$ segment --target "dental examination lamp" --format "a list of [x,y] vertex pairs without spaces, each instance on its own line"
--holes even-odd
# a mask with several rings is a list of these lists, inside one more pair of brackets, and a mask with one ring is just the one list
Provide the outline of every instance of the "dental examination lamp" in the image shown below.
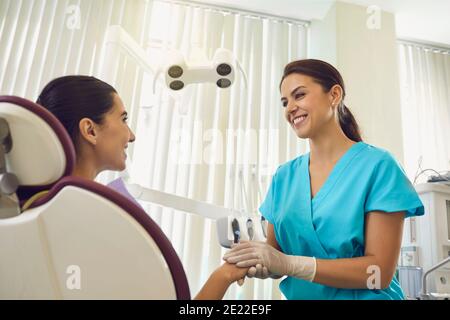
[[167,52],[167,57],[163,67],[157,65],[150,59],[145,51],[122,27],[116,25],[108,28],[105,42],[106,54],[101,74],[102,78],[106,80],[114,79],[118,69],[118,49],[123,52],[147,72],[154,75],[153,88],[153,93],[156,93],[156,84],[161,74],[164,74],[164,81],[167,87],[173,91],[179,91],[190,84],[203,83],[215,83],[218,88],[224,89],[228,88],[234,83],[237,70],[241,72],[244,80],[244,84],[247,88],[247,77],[241,65],[230,50],[223,48],[217,49],[212,60],[208,60],[204,57],[201,59],[186,59],[180,51],[176,50],[171,50]]
[[[156,73],[155,80],[162,73],[164,74],[165,84],[172,90],[176,91],[181,90],[190,84],[199,83],[215,83],[218,88],[225,89],[230,87],[234,83],[236,70],[239,69],[246,80],[245,73],[237,60],[231,51],[220,47],[216,51],[212,60],[186,61],[181,52],[173,50],[169,54],[164,68]],[[156,82],[154,80],[153,91],[155,93]]]

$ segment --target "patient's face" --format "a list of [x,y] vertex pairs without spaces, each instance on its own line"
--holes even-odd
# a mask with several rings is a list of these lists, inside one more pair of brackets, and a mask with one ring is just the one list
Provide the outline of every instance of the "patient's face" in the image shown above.
[[332,121],[334,121],[334,112],[331,106],[331,95],[323,90],[323,87],[319,84],[311,77],[304,75],[295,73],[286,77],[281,84],[281,100],[284,107],[285,105],[285,117],[299,138],[312,138],[322,129]]
[[105,116],[102,123],[99,127],[97,143],[95,147],[95,151],[98,164],[101,170],[116,170],[121,171],[125,169],[126,157],[126,150],[129,142],[133,142],[136,138],[127,123],[127,114],[123,102],[117,94],[114,94],[114,101],[113,106],[109,112]]

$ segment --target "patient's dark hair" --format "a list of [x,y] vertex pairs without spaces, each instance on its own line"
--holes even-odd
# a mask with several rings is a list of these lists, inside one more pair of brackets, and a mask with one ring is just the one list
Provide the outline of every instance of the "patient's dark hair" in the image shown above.
[[280,84],[280,88],[284,79],[291,74],[301,74],[309,76],[313,78],[315,82],[319,83],[323,88],[325,92],[329,92],[334,85],[340,85],[343,91],[342,101],[338,107],[338,116],[340,125],[345,135],[350,139],[356,142],[362,141],[359,127],[353,115],[343,102],[345,95],[345,88],[343,78],[337,69],[330,64],[321,60],[311,59],[304,59],[302,60],[294,61],[286,65]]
[[36,102],[54,114],[66,129],[70,136],[75,147],[77,148],[79,133],[78,125],[81,119],[88,118],[96,123],[101,124],[106,113],[112,109],[113,105],[113,93],[117,93],[113,87],[106,83],[94,77],[88,76],[75,75],[73,76],[66,76],[54,79],[45,86],[38,98]]

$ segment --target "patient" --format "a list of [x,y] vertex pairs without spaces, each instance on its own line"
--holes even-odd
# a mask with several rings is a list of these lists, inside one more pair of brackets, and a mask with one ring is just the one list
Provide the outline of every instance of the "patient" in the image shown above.
[[[135,140],[135,136],[127,124],[127,113],[122,101],[114,88],[108,84],[93,77],[85,76],[66,76],[52,80],[45,87],[38,98],[37,103],[44,107],[56,116],[68,132],[75,147],[76,155],[76,165],[72,175],[87,179],[94,180],[99,173],[105,170],[113,170],[120,171],[124,170],[127,156],[125,151],[129,144]],[[232,264],[225,263],[213,272],[195,299],[222,299],[227,289],[232,283],[245,278],[248,268],[240,268]]]

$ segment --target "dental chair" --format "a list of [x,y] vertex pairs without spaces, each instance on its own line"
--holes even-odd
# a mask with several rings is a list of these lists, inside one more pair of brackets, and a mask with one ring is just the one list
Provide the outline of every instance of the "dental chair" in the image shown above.
[[[107,187],[94,182],[70,176],[75,163],[74,148],[66,131],[55,117],[39,105],[18,97],[0,96],[0,299],[190,299],[190,292],[185,272],[175,251],[167,238],[153,220],[137,205],[121,194]],[[28,208],[23,210],[24,203]]]

